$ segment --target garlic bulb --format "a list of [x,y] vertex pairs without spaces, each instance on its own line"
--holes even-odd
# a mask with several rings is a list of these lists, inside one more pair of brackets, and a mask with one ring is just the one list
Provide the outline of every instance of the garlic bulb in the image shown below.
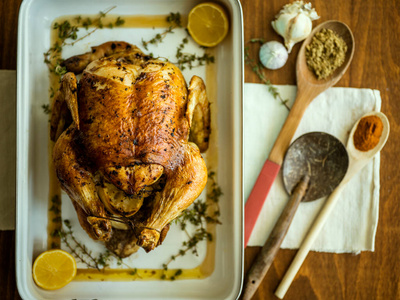
[[262,64],[267,68],[273,70],[281,68],[286,62],[288,58],[288,52],[284,46],[284,45],[278,42],[274,41],[270,41],[262,45],[259,52],[259,57]]
[[311,33],[312,27],[312,21],[318,19],[319,17],[314,8],[311,7],[311,3],[304,4],[304,1],[297,1],[285,5],[275,18],[276,18],[271,24],[275,31],[284,38],[285,45],[290,53],[292,48],[294,44],[303,40]]

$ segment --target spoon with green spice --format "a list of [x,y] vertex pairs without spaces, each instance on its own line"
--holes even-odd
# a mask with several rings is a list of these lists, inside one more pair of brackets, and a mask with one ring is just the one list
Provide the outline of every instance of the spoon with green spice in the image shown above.
[[[297,88],[297,94],[296,99],[272,149],[263,167],[249,196],[245,205],[245,246],[247,246],[249,239],[265,200],[274,181],[281,167],[285,153],[294,135],[304,113],[310,102],[321,93],[338,82],[346,71],[353,57],[354,51],[354,37],[349,27],[344,23],[337,21],[328,21],[317,26],[303,43],[298,55],[296,66]],[[330,29],[343,39],[347,46],[347,51],[343,64],[334,71],[332,75],[324,79],[318,80],[314,73],[307,66],[305,54],[306,46],[309,45],[314,35],[324,28]]]

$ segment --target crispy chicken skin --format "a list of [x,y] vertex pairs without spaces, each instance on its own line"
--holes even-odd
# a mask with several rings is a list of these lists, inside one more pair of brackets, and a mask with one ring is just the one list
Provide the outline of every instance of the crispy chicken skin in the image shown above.
[[[206,96],[204,82],[194,75],[188,89],[180,70],[173,64],[146,56],[135,46],[122,42],[109,42],[93,48],[92,52],[70,58],[63,63],[70,72],[64,75],[54,101],[51,122],[51,137],[55,142],[53,157],[56,172],[62,187],[73,201],[81,225],[92,238],[107,242],[121,256],[129,255],[136,244],[149,251],[154,249],[165,237],[169,223],[174,219],[198,197],[206,185],[207,169],[196,142],[204,152],[207,148],[210,131],[209,103]],[[118,219],[128,224],[129,233],[122,234],[117,230],[113,233],[112,219]],[[78,85],[74,73],[83,72]],[[63,133],[69,117],[70,126]]]

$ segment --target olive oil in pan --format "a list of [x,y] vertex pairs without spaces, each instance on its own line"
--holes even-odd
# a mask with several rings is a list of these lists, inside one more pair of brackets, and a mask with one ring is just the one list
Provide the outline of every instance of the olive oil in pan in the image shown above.
[[161,280],[164,276],[166,281],[167,280],[194,279],[200,279],[206,277],[202,271],[200,266],[190,269],[170,269],[166,270],[160,269],[107,269],[100,271],[93,269],[78,269],[77,274],[74,280],[79,281],[125,281],[148,280],[146,281],[155,280]]
[[[61,228],[62,224],[61,211],[61,188],[55,173],[55,169],[53,163],[52,155],[54,146],[54,142],[50,138],[50,125],[51,111],[48,117],[49,118],[48,133],[48,159],[49,181],[48,215],[48,219],[47,234],[48,237],[47,242],[47,248],[50,249],[60,248],[61,244],[61,241],[58,233]],[[54,100],[54,96],[55,92],[59,89],[59,77],[53,72],[49,72],[50,87],[49,96],[51,107]],[[51,45],[53,45],[58,39],[57,31],[53,30],[51,34]]]
[[60,248],[60,238],[58,232],[61,228],[62,221],[61,216],[61,191],[52,161],[52,151],[54,144],[49,138],[48,144],[49,173],[49,188],[48,211],[48,216],[47,237],[48,235],[47,244],[47,248],[50,249]]
[[[207,226],[207,231],[211,233],[213,237],[212,241],[207,241],[206,252],[205,258],[199,266],[191,269],[136,269],[108,268],[100,271],[96,269],[79,269],[74,280],[81,281],[118,281],[141,280],[159,280],[165,278],[166,280],[193,279],[200,279],[210,276],[214,270],[215,266],[215,253],[216,225],[210,222]],[[60,230],[62,225],[61,210],[61,191],[59,183],[55,173],[52,161],[52,154],[54,143],[49,139],[48,145],[49,157],[49,196],[48,227],[47,231],[48,235],[48,249],[57,248],[61,247],[60,237],[55,233]],[[166,21],[166,15],[157,15],[155,16],[121,16],[125,23],[119,27],[129,28],[167,28],[171,25]],[[213,104],[211,112],[211,119],[212,133],[210,136],[209,148],[206,155],[207,168],[214,171],[218,161],[217,140],[217,128],[213,125],[217,123],[217,106]],[[208,64],[206,67],[206,82],[207,94],[211,103],[217,103],[216,68],[215,64]],[[78,22],[78,16],[64,16],[53,21],[60,24],[67,20],[73,26],[82,26],[82,21]],[[59,86],[59,77],[51,71],[50,78],[51,94],[58,90]],[[102,24],[114,23],[118,16],[108,15],[102,18]],[[207,198],[208,209],[216,211],[218,208],[213,200]],[[51,41],[51,45],[60,40],[56,30],[52,30]],[[183,29],[186,25],[187,21],[187,16],[182,16],[181,18]],[[93,19],[97,16],[81,16],[81,21],[88,17]],[[212,48],[210,55],[216,57],[216,51]],[[51,103],[55,97],[50,97]],[[209,185],[205,188],[209,190]],[[142,45],[136,45],[140,48]]]

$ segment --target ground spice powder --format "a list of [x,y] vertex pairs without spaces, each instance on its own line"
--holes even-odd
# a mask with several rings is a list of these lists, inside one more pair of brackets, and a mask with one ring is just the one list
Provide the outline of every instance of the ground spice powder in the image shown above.
[[306,46],[306,50],[305,52],[307,64],[310,70],[314,72],[318,79],[324,79],[331,75],[334,71],[344,63],[347,46],[344,40],[332,30],[324,28],[314,35],[309,45]]
[[361,151],[368,151],[374,148],[379,142],[383,129],[383,124],[381,120],[378,116],[366,116],[360,120],[358,125],[355,131],[353,139],[355,148]]

